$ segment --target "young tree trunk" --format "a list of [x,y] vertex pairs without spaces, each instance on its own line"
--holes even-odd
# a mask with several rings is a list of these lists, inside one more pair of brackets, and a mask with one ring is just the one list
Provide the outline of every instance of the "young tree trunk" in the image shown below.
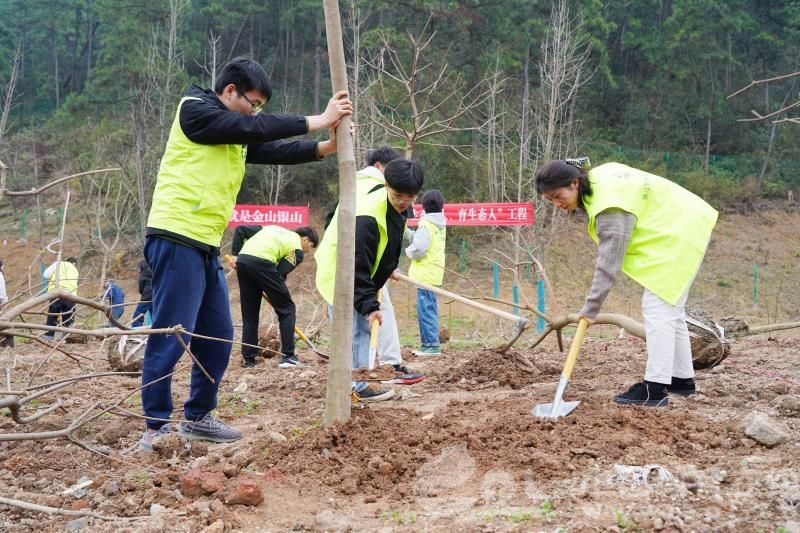
[[[523,71],[523,90],[521,116],[520,131],[519,135],[520,141],[516,198],[516,202],[523,202],[523,185],[525,174],[530,161],[529,152],[530,133],[529,122],[530,90],[530,47],[527,47]],[[515,249],[514,261],[518,264],[521,262],[520,253],[523,247],[520,227],[515,227],[514,235]]]
[[304,82],[305,48],[306,40],[301,33],[300,38],[301,43],[300,46],[300,52],[298,56],[300,65],[299,69],[298,78],[298,96],[297,109],[303,109],[304,107],[303,101],[304,89]]
[[16,85],[19,79],[23,56],[22,47],[22,39],[18,43],[12,59],[11,71],[8,83],[5,89],[5,93],[2,100],[0,110],[0,142],[8,129],[8,119],[12,108],[14,104],[14,97]]
[[51,30],[53,38],[52,51],[53,49],[54,75],[55,104],[57,110],[60,106],[59,66],[58,45],[58,35],[54,26],[52,26]]
[[[354,289],[355,221],[356,196],[355,189],[355,176],[356,168],[350,127],[351,121],[349,117],[344,117],[337,130],[337,138],[339,170],[339,206],[337,263],[334,300],[332,347],[328,371],[324,424],[328,426],[350,419],[351,403],[350,395],[352,375],[352,329]],[[347,89],[347,75],[341,28],[341,18],[337,0],[324,0],[324,8],[333,93]]]
[[87,10],[87,39],[86,48],[87,52],[85,80],[86,85],[90,81],[91,73],[92,60],[93,50],[93,38],[94,30],[91,17],[91,12]]
[[319,114],[320,110],[321,71],[321,65],[323,52],[321,43],[322,35],[322,21],[317,17],[317,24],[315,36],[315,62],[313,96],[313,114],[315,115]]
[[319,101],[320,81],[322,77],[322,20],[317,16],[317,32],[314,36],[314,104],[313,109],[315,115],[319,115]]
[[[774,147],[775,141],[777,137],[778,122],[773,122],[772,124],[768,142],[767,150],[762,163],[757,180],[757,189],[760,190],[764,180],[769,163]],[[780,109],[786,107],[789,98],[795,93],[796,82],[792,84],[790,91],[788,90],[779,108]]]

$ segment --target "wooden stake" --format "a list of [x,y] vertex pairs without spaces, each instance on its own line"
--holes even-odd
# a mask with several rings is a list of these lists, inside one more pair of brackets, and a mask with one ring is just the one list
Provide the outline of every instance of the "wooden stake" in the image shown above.
[[[352,137],[350,133],[351,117],[343,117],[336,134],[339,175],[339,194],[337,248],[337,266],[335,280],[332,345],[328,369],[326,399],[323,421],[326,427],[349,419],[351,412],[352,348],[352,337],[354,286],[355,224],[356,199],[355,178],[356,168]],[[348,89],[348,84],[341,28],[341,17],[337,0],[323,0],[333,93]]]

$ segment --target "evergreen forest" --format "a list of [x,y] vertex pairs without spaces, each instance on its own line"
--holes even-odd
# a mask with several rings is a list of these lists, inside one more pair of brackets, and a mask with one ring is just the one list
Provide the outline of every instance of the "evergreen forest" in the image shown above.
[[[426,188],[439,187],[450,201],[529,201],[534,195],[531,177],[540,163],[551,158],[588,154],[595,163],[616,160],[671,178],[719,205],[740,206],[760,197],[784,197],[800,185],[799,111],[800,89],[800,2],[795,0],[578,0],[341,0],[340,5],[357,130],[356,157],[385,142],[421,161],[426,172]],[[75,184],[80,192],[130,207],[130,226],[140,232],[177,101],[191,83],[210,88],[223,63],[240,55],[258,60],[270,75],[274,95],[264,112],[317,114],[331,96],[323,9],[321,0],[2,0],[0,8],[0,158],[8,167],[8,189],[29,189],[61,175],[106,167],[121,167],[110,185]],[[244,203],[310,204],[321,209],[336,200],[337,168],[334,156],[318,164],[289,167],[250,166],[239,200]],[[26,206],[24,199],[15,199],[14,210]]]

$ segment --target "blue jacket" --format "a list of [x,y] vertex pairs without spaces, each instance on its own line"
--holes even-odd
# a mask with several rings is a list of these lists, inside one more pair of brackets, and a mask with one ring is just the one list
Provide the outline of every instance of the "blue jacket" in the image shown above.
[[104,298],[110,300],[111,306],[116,305],[123,304],[125,300],[124,293],[123,289],[117,285],[112,282],[107,289]]

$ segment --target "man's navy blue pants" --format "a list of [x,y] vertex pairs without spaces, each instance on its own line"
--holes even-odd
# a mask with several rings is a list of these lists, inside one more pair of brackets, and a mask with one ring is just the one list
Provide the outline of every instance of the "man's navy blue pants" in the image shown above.
[[[153,273],[153,328],[166,328],[180,324],[188,331],[211,337],[232,340],[233,332],[226,279],[218,258],[212,258],[198,249],[161,238],[152,236],[146,238],[144,253]],[[183,335],[184,340],[202,366],[215,379],[212,384],[195,363],[192,368],[190,396],[184,404],[184,415],[187,420],[198,421],[216,407],[219,384],[227,367],[231,350],[231,343],[195,338]],[[174,335],[149,335],[143,362],[142,381],[144,385],[171,373],[185,351]],[[145,417],[170,419],[173,408],[170,376],[142,389],[142,404]],[[149,420],[145,423],[152,430],[165,425],[163,421]]]

